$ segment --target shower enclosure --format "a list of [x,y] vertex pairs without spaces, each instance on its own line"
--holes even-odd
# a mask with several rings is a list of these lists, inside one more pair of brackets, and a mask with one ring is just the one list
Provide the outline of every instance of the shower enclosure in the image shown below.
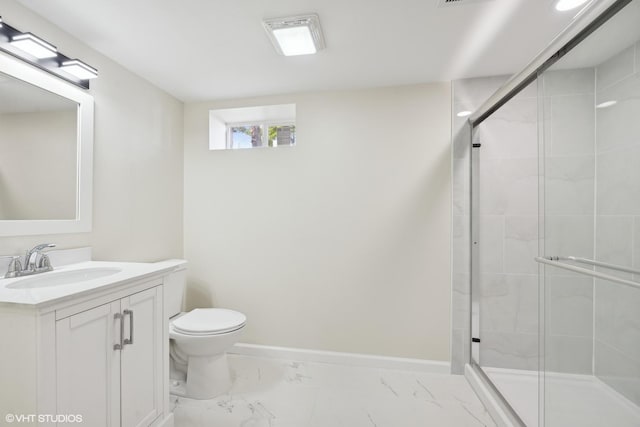
[[[594,1],[552,45],[519,74],[510,79],[498,77],[462,80],[454,83],[454,311],[454,347],[461,344],[461,360],[469,362],[467,373],[478,390],[494,403],[492,411],[507,424],[545,427],[640,426],[640,0]],[[469,119],[456,116],[462,110],[476,111]]]

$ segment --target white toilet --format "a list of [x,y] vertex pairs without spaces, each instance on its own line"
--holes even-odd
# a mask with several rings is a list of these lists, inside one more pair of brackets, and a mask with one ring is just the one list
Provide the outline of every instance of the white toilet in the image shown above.
[[186,269],[172,273],[165,284],[165,307],[169,317],[170,363],[171,394],[178,396],[196,399],[209,399],[225,393],[230,389],[232,382],[225,352],[239,340],[246,322],[246,315],[236,311],[216,308],[195,309],[189,312],[181,312],[182,301],[186,283]]

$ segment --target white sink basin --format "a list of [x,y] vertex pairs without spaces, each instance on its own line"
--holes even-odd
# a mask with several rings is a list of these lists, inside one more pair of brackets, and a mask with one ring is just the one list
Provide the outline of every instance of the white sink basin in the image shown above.
[[6,288],[17,289],[27,289],[49,287],[59,286],[77,283],[112,275],[123,271],[119,268],[113,267],[93,267],[67,271],[42,273],[38,275],[22,278],[6,286]]

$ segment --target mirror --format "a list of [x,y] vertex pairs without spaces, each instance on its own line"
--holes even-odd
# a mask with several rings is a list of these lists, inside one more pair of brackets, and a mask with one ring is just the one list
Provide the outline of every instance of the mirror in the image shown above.
[[78,104],[61,96],[48,92],[0,72],[0,166],[0,220],[47,220],[76,219],[77,173],[76,151],[77,115]]
[[91,202],[93,130],[93,98],[85,92],[49,74],[2,53],[0,60],[0,230],[1,236],[82,232],[91,231]]

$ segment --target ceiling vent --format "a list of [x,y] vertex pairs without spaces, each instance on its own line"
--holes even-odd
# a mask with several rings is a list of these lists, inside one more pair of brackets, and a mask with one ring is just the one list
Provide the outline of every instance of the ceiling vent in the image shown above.
[[438,0],[438,7],[460,6],[478,3],[485,3],[493,1],[494,0]]

